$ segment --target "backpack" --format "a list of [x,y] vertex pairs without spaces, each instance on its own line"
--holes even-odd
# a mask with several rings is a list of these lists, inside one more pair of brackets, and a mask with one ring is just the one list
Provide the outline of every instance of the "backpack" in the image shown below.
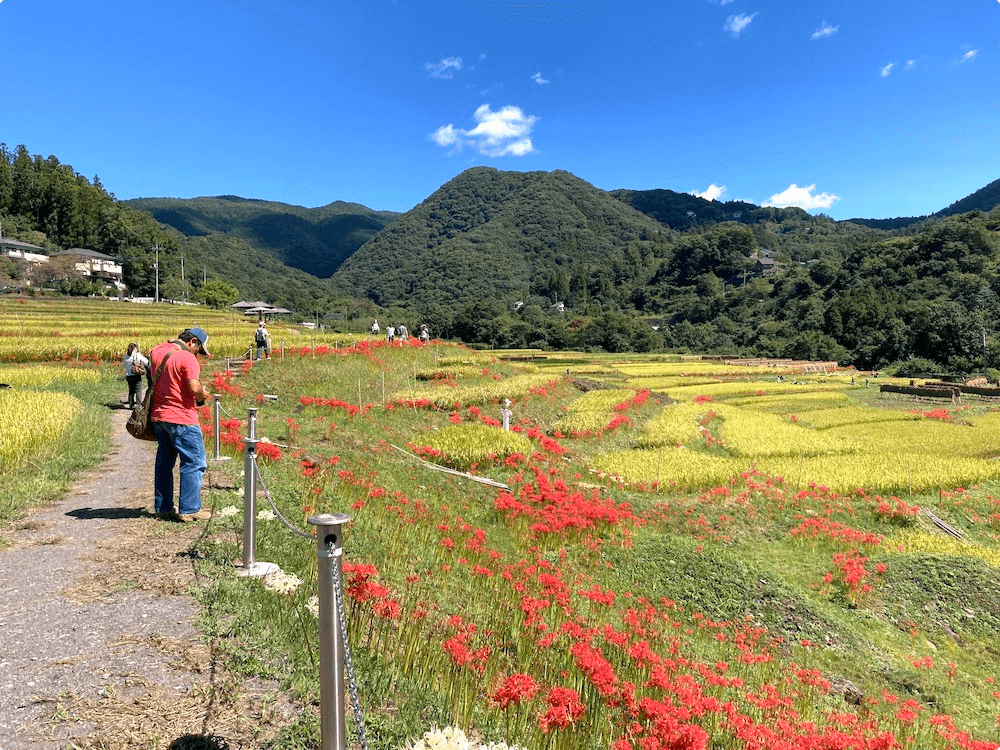
[[258,346],[262,346],[266,345],[266,338],[265,333],[263,328],[258,328],[255,334],[255,342]]
[[144,363],[140,359],[133,358],[131,365],[131,371],[134,376],[145,376],[147,371]]

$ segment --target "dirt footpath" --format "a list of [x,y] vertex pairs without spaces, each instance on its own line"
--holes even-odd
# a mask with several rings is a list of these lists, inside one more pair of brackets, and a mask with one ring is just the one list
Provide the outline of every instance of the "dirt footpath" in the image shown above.
[[191,544],[201,534],[211,533],[213,521],[185,524],[155,519],[152,512],[154,444],[135,440],[124,430],[126,411],[113,411],[113,450],[101,468],[82,477],[62,501],[37,511],[4,533],[14,544],[0,553],[0,750],[52,750],[68,748],[258,747],[287,716],[261,715],[260,705],[274,705],[274,685],[234,684],[210,644],[203,641],[192,623],[199,608],[188,594],[196,580]]

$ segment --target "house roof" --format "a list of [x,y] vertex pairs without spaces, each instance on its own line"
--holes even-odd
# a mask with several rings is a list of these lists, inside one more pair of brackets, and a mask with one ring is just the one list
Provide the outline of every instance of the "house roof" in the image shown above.
[[41,251],[44,255],[44,249],[38,246],[28,243],[6,238],[0,238],[0,246],[9,246],[22,250],[31,251],[29,252]]
[[83,248],[72,248],[67,250],[55,253],[53,255],[62,256],[77,256],[104,260],[117,261],[117,259],[113,257],[96,251]]

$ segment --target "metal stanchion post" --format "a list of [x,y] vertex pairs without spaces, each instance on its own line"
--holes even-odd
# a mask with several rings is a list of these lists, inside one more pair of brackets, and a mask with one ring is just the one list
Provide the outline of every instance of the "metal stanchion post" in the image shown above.
[[509,399],[505,399],[505,403],[504,407],[500,412],[502,419],[502,429],[506,431],[510,431],[510,417],[512,416],[512,412],[510,408],[511,403]]
[[220,456],[220,436],[221,398],[220,394],[213,394],[213,406],[212,410],[213,416],[213,461],[222,461],[229,460],[230,456]]
[[280,569],[275,563],[260,562],[255,560],[256,533],[256,482],[255,461],[256,445],[260,442],[256,437],[256,408],[248,408],[248,437],[242,442],[246,445],[244,475],[243,555],[240,576],[265,576]]
[[308,524],[316,527],[318,567],[320,677],[321,699],[321,750],[346,750],[346,711],[345,652],[340,613],[335,588],[336,582],[342,580],[342,538],[341,527],[352,519],[346,514],[322,514],[308,518]]

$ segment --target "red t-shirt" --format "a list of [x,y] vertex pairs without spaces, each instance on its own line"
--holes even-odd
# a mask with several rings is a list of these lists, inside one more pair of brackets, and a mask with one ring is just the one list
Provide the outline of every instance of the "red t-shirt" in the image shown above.
[[200,365],[195,355],[185,348],[180,348],[174,342],[165,342],[154,347],[150,354],[152,373],[154,378],[164,356],[170,353],[159,379],[155,382],[151,421],[185,425],[198,425],[195,396],[190,387],[189,380],[200,378]]

